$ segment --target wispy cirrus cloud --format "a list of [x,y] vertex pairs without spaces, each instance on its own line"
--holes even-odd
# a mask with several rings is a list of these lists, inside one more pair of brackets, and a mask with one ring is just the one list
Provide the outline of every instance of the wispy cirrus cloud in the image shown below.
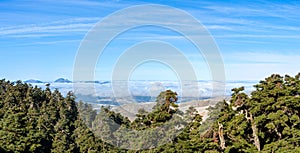
[[227,35],[214,35],[214,37],[221,38],[272,38],[287,39],[300,39],[300,35],[272,35],[256,34],[231,34]]
[[[265,1],[257,2],[246,2],[240,1],[235,3],[221,3],[209,2],[203,3],[200,6],[201,9],[193,9],[187,10],[191,13],[212,31],[212,34],[218,37],[227,38],[268,38],[266,37],[273,38],[281,39],[288,38],[298,38],[300,30],[300,4],[295,2],[284,3],[278,2]],[[221,28],[209,28],[211,24],[217,27],[223,27]]]
[[216,5],[213,2],[205,6],[202,7],[206,9],[207,9],[224,14],[229,14],[232,16],[237,16],[252,17],[250,16],[259,17],[272,17],[288,19],[297,18],[299,19],[298,12],[300,7],[299,4],[291,4],[292,2],[288,4],[283,3],[281,4],[270,1],[265,1],[261,3],[253,2],[248,3],[247,5],[243,5],[244,1],[243,3],[242,1],[237,3],[229,5],[227,4],[220,5],[220,3]]
[[99,22],[99,18],[93,17],[89,17],[91,18],[75,18],[57,21],[47,23],[39,24],[22,25],[16,26],[12,26],[4,27],[0,28],[0,37],[11,37],[20,38],[25,37],[23,38],[34,37],[46,37],[53,36],[72,35],[78,33],[80,33],[87,32],[98,20]]

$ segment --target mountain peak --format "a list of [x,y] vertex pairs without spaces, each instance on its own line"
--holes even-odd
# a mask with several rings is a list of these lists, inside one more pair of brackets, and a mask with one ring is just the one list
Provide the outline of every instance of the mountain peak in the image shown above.
[[60,78],[54,81],[56,83],[69,83],[73,82],[69,80],[64,78]]
[[42,81],[33,79],[30,79],[23,82],[27,83],[44,83]]

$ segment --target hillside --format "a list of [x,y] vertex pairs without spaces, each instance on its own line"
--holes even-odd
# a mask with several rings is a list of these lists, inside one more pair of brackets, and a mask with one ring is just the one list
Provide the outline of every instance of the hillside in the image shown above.
[[[153,107],[155,106],[156,102],[146,102],[142,103],[134,103],[126,104],[119,106],[112,107],[112,110],[116,112],[117,113],[119,113],[124,116],[129,118],[129,120],[134,121],[132,120],[136,119],[136,114],[137,114],[139,109],[143,109],[148,112],[151,112]],[[181,103],[178,104],[178,109],[183,112],[187,111],[189,107],[194,107],[203,117],[203,119],[206,119],[208,114],[208,112],[207,108],[210,106],[212,106],[221,101],[223,100],[219,98],[212,98],[208,100],[197,100]]]
[[244,92],[244,87],[233,88],[231,97],[228,101],[217,100],[195,101],[178,104],[178,94],[170,90],[163,91],[157,97],[155,103],[147,103],[136,105],[124,105],[123,108],[129,110],[132,114],[136,114],[136,118],[128,118],[117,112],[117,108],[101,107],[99,112],[95,111],[90,104],[82,102],[77,103],[74,95],[70,91],[65,97],[57,90],[51,91],[49,87],[42,89],[20,81],[14,82],[0,80],[0,152],[85,152],[203,152],[300,152],[300,74],[293,77],[287,75],[283,76],[274,74],[254,85],[255,89],[250,95]]

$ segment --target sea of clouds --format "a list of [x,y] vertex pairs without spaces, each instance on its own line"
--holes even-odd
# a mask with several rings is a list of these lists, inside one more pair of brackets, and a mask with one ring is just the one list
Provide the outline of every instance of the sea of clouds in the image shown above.
[[[189,101],[196,100],[208,99],[218,97],[229,97],[231,94],[231,89],[234,88],[244,86],[245,88],[245,92],[249,93],[254,90],[253,84],[254,85],[258,82],[252,81],[227,81],[224,85],[224,83],[209,81],[181,81],[183,82],[175,81],[110,81],[99,81],[95,82],[86,82],[64,83],[55,83],[57,82],[50,83],[50,89],[53,90],[58,89],[64,96],[70,91],[74,92],[76,96],[78,101],[81,100],[89,103],[101,105],[118,105],[132,103],[150,102],[155,100],[159,93],[168,89],[177,92],[179,98],[179,102],[185,102]],[[42,88],[46,88],[45,83],[32,83],[32,85],[37,86]]]

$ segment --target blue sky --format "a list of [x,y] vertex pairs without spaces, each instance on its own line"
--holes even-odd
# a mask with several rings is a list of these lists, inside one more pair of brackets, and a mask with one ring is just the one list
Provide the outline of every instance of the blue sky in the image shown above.
[[[300,70],[300,1],[294,1],[178,1],[125,1],[121,0],[89,1],[52,1],[48,0],[36,1],[14,1],[2,0],[0,4],[0,70],[0,78],[5,78],[11,80],[18,80],[37,79],[50,81],[62,77],[72,79],[73,67],[78,47],[88,31],[98,22],[115,11],[131,6],[145,4],[161,4],[184,10],[200,21],[209,31],[215,40],[218,46],[223,59],[227,80],[260,80],[273,73],[296,75]],[[95,80],[109,80],[115,61],[122,53],[127,48],[136,43],[147,40],[158,40],[167,42],[179,48],[192,63],[199,80],[210,79],[209,70],[202,57],[188,41],[167,30],[153,27],[145,27],[131,30],[127,33],[121,35],[107,47],[103,54],[99,59],[95,71]],[[131,79],[142,80],[161,80],[176,79],[175,73],[165,65],[159,63],[149,62],[139,66],[132,73]]]

